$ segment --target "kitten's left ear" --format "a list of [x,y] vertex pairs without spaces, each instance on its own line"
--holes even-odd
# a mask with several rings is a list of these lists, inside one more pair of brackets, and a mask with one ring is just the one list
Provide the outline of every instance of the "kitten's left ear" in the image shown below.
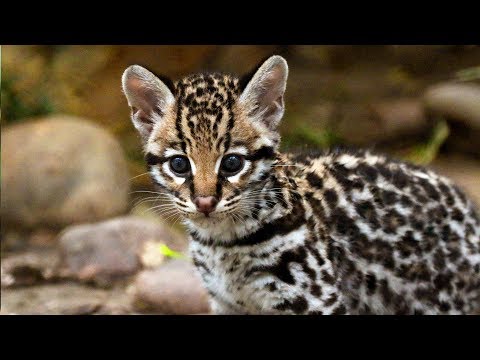
[[276,55],[269,58],[261,65],[247,84],[240,97],[239,102],[246,107],[249,117],[263,122],[269,129],[274,130],[276,129],[284,113],[285,108],[284,103],[284,96],[288,74],[288,66],[286,60],[280,56]]

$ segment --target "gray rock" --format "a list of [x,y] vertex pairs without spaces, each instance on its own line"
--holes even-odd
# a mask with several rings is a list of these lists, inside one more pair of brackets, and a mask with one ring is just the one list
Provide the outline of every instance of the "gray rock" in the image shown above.
[[417,135],[422,133],[429,128],[421,101],[409,98],[402,98],[404,99],[399,99],[374,103],[370,105],[373,122],[377,124],[382,132],[382,136],[386,139],[393,139],[405,136]]
[[109,294],[106,290],[100,289],[93,289],[87,286],[69,283],[38,286],[33,286],[15,289],[6,289],[2,290],[1,303],[2,310],[7,313],[22,314],[60,314],[71,315],[92,314],[98,311],[109,299]]
[[480,85],[467,83],[446,83],[433,86],[426,91],[424,97],[424,101],[426,109],[433,114],[445,117],[450,120],[460,122],[473,130],[480,130]]
[[57,273],[58,255],[56,251],[52,249],[36,249],[20,253],[3,255],[1,263],[1,287],[5,288],[27,286],[35,285],[43,283],[52,282],[59,280]]
[[44,225],[59,227],[74,223],[94,221],[123,213],[128,209],[129,174],[122,150],[117,140],[104,129],[86,120],[70,116],[58,115],[44,118],[26,120],[19,124],[7,127],[1,134],[2,152],[1,166],[2,170],[1,183],[2,190],[1,205],[1,214],[2,226],[31,228]]
[[64,230],[60,235],[59,242],[62,276],[69,276],[82,281],[93,282],[102,286],[108,286],[115,280],[131,275],[138,271],[142,266],[140,258],[146,243],[156,242],[163,243],[172,249],[180,252],[185,250],[187,246],[187,241],[185,237],[176,234],[164,225],[133,216],[125,216],[97,223],[71,226]]
[[426,119],[421,101],[409,98],[403,98],[395,100],[388,100],[372,103],[343,105],[338,108],[337,113],[340,120],[336,126],[336,130],[339,136],[349,144],[360,146],[370,146],[373,144],[408,140],[413,142],[418,137],[424,134],[432,125]]
[[445,118],[450,124],[451,134],[447,140],[447,145],[457,150],[478,155],[480,154],[480,142],[477,141],[480,137],[480,85],[472,83],[446,83],[433,86],[426,91],[424,98],[425,108],[429,113],[431,118],[435,120],[440,117]]
[[29,235],[28,243],[30,246],[46,248],[51,247],[56,245],[56,239],[59,232],[52,231],[48,229],[37,228],[32,232]]
[[146,270],[137,275],[134,285],[134,304],[138,311],[150,313],[173,314],[202,314],[209,313],[210,309],[208,301],[208,294],[203,285],[200,278],[192,264],[183,260],[173,260],[153,270]]

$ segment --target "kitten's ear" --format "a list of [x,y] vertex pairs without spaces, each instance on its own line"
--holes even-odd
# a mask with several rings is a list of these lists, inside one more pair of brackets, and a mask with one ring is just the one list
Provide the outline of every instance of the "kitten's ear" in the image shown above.
[[122,77],[122,87],[131,109],[131,115],[132,121],[135,127],[139,132],[144,142],[146,142],[156,122],[161,121],[166,111],[175,101],[174,96],[168,86],[152,73],[139,65],[132,65],[125,70]]
[[267,59],[258,69],[253,75],[246,85],[240,97],[239,102],[245,106],[250,117],[261,121],[270,129],[275,130],[277,127],[284,113],[284,96],[288,74],[288,66],[286,61],[283,57],[275,55]]

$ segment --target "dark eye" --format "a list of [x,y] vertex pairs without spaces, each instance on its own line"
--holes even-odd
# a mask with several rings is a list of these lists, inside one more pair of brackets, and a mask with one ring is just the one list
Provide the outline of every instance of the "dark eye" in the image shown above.
[[229,176],[233,175],[237,173],[242,169],[244,165],[244,161],[242,155],[231,154],[230,155],[226,155],[222,160],[221,165],[221,171],[225,173],[225,174]]
[[189,161],[186,157],[182,156],[175,156],[170,159],[170,167],[173,172],[177,175],[181,176],[185,176],[190,170],[190,166]]

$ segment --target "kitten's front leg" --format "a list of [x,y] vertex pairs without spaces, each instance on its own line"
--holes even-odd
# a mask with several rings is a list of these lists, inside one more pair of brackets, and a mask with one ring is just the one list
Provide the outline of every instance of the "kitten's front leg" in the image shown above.
[[242,312],[226,303],[223,301],[217,298],[211,298],[210,301],[211,308],[212,312],[212,314],[217,315],[243,315],[247,313]]

